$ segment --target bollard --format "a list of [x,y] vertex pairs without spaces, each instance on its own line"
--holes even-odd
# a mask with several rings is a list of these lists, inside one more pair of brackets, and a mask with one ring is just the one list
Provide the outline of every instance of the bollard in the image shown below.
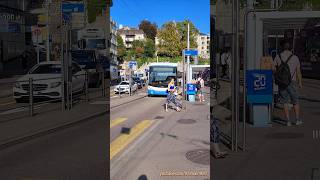
[[31,78],[29,78],[29,115],[32,116],[33,116],[34,107],[33,106],[33,79]]

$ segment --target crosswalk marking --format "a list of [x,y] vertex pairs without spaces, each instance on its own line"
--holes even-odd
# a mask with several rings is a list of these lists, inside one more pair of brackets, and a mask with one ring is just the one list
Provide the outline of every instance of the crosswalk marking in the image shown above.
[[111,121],[110,122],[110,128],[111,128],[122,123],[128,119],[126,118],[117,118]]
[[110,160],[121,151],[130,143],[142,133],[146,129],[154,122],[150,120],[143,120],[131,129],[130,134],[122,134],[116,139],[111,143],[110,148]]

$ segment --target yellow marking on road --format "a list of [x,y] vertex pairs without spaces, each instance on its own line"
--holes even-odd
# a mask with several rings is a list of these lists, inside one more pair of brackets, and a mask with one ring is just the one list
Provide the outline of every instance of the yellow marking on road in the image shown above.
[[110,148],[110,160],[121,151],[130,143],[142,133],[146,129],[154,122],[150,120],[143,120],[143,121],[139,123],[130,130],[130,134],[122,134],[116,139],[111,143]]
[[113,120],[110,122],[110,128],[111,128],[122,123],[128,119],[126,118],[117,118]]
[[14,101],[9,102],[0,104],[0,106],[3,106],[13,104],[16,102]]

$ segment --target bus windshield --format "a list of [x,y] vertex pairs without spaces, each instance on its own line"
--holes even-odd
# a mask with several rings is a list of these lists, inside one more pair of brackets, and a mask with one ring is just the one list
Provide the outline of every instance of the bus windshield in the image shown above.
[[87,39],[86,46],[87,49],[104,49],[106,48],[105,39]]
[[166,88],[168,85],[168,84],[172,78],[175,79],[175,83],[177,83],[176,81],[177,67],[170,67],[158,66],[154,66],[149,68],[149,84],[150,86]]

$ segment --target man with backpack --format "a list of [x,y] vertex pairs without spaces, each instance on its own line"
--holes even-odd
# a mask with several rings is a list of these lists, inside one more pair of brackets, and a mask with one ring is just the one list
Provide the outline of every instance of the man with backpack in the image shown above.
[[279,88],[280,102],[284,104],[284,113],[287,120],[287,126],[291,126],[290,114],[289,109],[289,104],[293,104],[293,108],[295,113],[296,125],[302,124],[302,120],[300,118],[300,111],[298,99],[299,99],[298,88],[302,88],[302,80],[300,68],[300,62],[298,57],[291,52],[290,44],[287,41],[284,45],[284,49],[282,53],[276,56],[275,61],[276,68],[274,76],[275,82]]
[[204,81],[201,76],[202,75],[199,75],[197,80],[196,82],[196,86],[198,97],[200,102],[204,102],[205,101],[204,98],[203,91],[204,85]]

